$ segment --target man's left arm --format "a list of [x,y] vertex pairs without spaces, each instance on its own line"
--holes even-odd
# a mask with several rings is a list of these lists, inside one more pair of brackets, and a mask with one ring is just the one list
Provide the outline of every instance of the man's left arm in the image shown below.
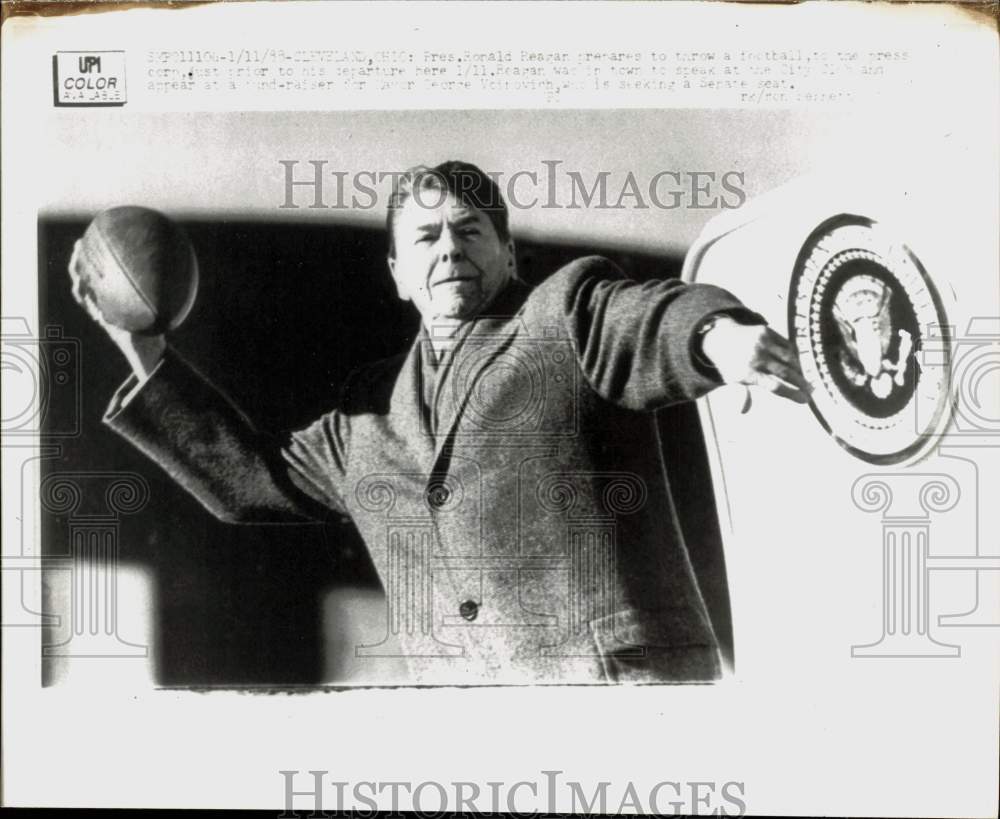
[[685,284],[677,280],[638,282],[626,278],[612,262],[601,257],[590,257],[574,262],[546,284],[562,300],[557,309],[562,310],[584,376],[602,397],[619,405],[638,410],[652,410],[679,401],[692,400],[725,383],[754,384],[799,402],[807,402],[809,386],[802,376],[792,346],[730,292],[710,284]]

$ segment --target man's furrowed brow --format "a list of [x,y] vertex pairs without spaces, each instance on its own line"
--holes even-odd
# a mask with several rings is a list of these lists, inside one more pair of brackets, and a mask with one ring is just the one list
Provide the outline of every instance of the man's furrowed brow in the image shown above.
[[479,212],[472,210],[465,210],[462,214],[457,216],[452,222],[453,226],[460,227],[470,224],[479,224],[481,221],[481,216]]

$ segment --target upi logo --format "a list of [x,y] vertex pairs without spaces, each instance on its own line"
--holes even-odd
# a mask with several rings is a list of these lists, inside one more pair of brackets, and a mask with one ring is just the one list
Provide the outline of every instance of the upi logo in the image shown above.
[[54,101],[55,106],[120,106],[126,104],[125,51],[109,51],[89,52],[71,51],[56,53],[53,57]]

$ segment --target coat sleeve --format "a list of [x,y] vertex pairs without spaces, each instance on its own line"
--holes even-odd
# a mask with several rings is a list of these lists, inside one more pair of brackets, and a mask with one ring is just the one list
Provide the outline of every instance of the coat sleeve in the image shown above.
[[580,368],[591,387],[606,400],[629,409],[650,411],[680,401],[696,399],[722,383],[716,371],[697,355],[697,330],[710,316],[727,313],[743,323],[766,323],[764,319],[746,308],[736,297],[724,289],[708,284],[687,284],[675,279],[638,282],[626,278],[619,268],[604,257],[586,257],[562,269],[539,289],[549,291],[543,301],[556,300],[575,348]]
[[150,378],[137,389],[134,375],[116,392],[103,422],[153,460],[215,516],[226,522],[283,522],[327,519],[331,513],[347,514],[340,494],[345,444],[340,413],[333,411],[305,429],[278,438],[260,433],[233,403],[170,347]]

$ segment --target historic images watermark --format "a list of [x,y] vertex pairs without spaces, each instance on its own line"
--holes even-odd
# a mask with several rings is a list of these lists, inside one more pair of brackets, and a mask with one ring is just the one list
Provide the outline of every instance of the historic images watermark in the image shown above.
[[484,782],[468,781],[407,780],[350,782],[331,778],[329,770],[280,770],[284,809],[277,819],[333,816],[329,811],[355,816],[370,817],[380,813],[395,816],[404,811],[423,817],[440,817],[452,812],[494,813],[505,812],[519,816],[551,815],[559,811],[585,815],[630,814],[744,816],[747,811],[745,782],[736,780],[660,781],[649,783],[600,781],[587,783],[565,778],[563,770],[541,770],[534,778],[516,781],[497,780]]
[[[711,211],[740,208],[746,201],[746,173],[738,170],[661,169],[647,176],[632,172],[593,171],[576,169],[557,159],[543,159],[537,167],[520,169],[513,172],[486,171],[511,210],[531,209],[672,210],[683,208]],[[406,171],[369,169],[351,171],[338,169],[323,159],[281,159],[282,185],[278,209],[372,210],[384,202]],[[442,204],[447,186],[412,192],[419,205],[432,209]],[[502,207],[502,203],[485,202],[483,208]],[[469,190],[475,186],[475,180],[469,177]]]

